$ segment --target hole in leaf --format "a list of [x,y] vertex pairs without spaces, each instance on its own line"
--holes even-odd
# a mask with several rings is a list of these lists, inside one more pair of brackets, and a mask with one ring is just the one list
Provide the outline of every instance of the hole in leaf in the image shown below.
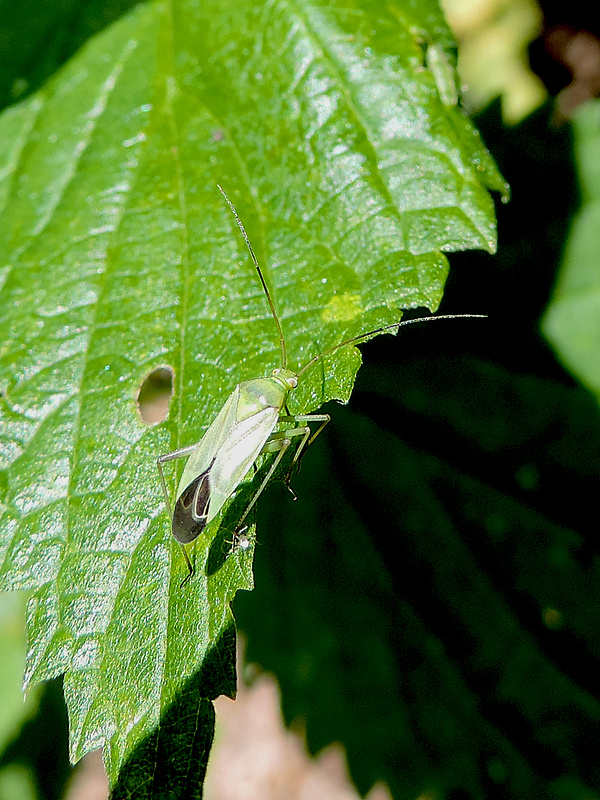
[[137,399],[138,408],[141,417],[144,422],[151,425],[164,421],[168,415],[170,400],[173,394],[173,383],[174,371],[169,367],[164,366],[156,369],[149,374],[141,384]]

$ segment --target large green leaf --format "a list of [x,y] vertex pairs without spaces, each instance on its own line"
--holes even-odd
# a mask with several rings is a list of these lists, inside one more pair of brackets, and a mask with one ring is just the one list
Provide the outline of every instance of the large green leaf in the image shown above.
[[[29,683],[64,673],[73,760],[102,743],[111,782],[127,758],[123,794],[134,785],[178,785],[191,796],[203,772],[211,737],[213,697],[234,692],[235,665],[230,602],[238,588],[252,588],[251,552],[230,548],[225,530],[202,539],[194,551],[198,578],[180,590],[185,565],[171,538],[155,470],[156,455],[198,440],[220,404],[239,380],[264,375],[279,362],[273,322],[236,226],[215,185],[220,182],[235,202],[272,288],[283,322],[292,368],[346,337],[398,320],[401,308],[438,307],[448,269],[443,251],[495,247],[494,218],[487,188],[506,189],[469,121],[439,93],[440,78],[425,68],[427,47],[436,42],[452,61],[449,35],[436,4],[311,4],[196,3],[182,2],[144,5],[96,38],[46,87],[1,118],[1,396],[2,582],[6,588],[35,587],[28,611],[30,644],[25,674]],[[305,376],[289,407],[305,412],[332,398],[347,400],[359,362],[358,353],[341,351]],[[168,422],[154,428],[141,423],[135,401],[144,377],[161,365],[174,371],[174,389]],[[174,730],[183,735],[182,718],[196,731],[173,759]]]

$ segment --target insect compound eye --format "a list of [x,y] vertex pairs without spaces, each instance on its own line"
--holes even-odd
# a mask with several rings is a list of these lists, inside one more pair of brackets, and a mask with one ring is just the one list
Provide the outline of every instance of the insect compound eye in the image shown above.
[[278,375],[282,371],[281,368],[275,368],[274,370],[273,368],[272,375],[274,376]]
[[295,376],[293,376],[288,379],[288,384],[290,388],[295,389],[298,385],[298,378]]

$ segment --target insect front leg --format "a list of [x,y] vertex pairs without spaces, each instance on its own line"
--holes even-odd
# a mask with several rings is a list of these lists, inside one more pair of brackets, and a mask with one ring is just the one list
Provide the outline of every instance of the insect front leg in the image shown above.
[[[282,416],[278,421],[282,423],[321,422],[319,427],[313,434],[308,424],[286,429],[272,434],[263,447],[262,454],[269,453],[277,453],[276,457],[239,522],[238,529],[242,524],[253,506],[275,472],[291,443],[293,438],[302,437],[292,462],[292,466],[297,463],[300,456],[308,445],[312,443],[316,437],[323,429],[330,420],[330,415],[323,415]],[[289,485],[289,475],[285,482],[289,490],[294,494]]]
[[301,460],[307,449],[330,421],[330,415],[326,414],[311,414],[304,415],[280,417],[280,422],[286,423],[309,422],[321,423],[314,433],[308,425],[288,431],[284,431],[285,435],[304,435],[294,455],[290,469],[284,481],[287,488],[294,500],[298,499],[296,494],[290,484],[293,469],[296,464],[299,471]]
[[[171,523],[173,518],[173,512],[171,506],[166,482],[162,465],[170,461],[187,457],[195,450],[196,445],[192,445],[158,456],[157,461],[157,466],[164,495],[166,507]],[[183,544],[180,543],[181,548],[188,568],[189,573],[184,583],[193,577],[194,569]]]
[[[293,463],[298,463],[301,457],[309,446],[311,445],[329,422],[331,418],[329,414],[310,414],[285,417],[280,417],[280,422],[287,423],[297,423],[301,422],[310,423],[321,423],[314,433],[311,436],[311,430],[307,425],[302,428],[294,429],[297,431],[307,430],[308,434],[304,436],[294,456]],[[287,435],[293,434],[295,431],[286,432]]]

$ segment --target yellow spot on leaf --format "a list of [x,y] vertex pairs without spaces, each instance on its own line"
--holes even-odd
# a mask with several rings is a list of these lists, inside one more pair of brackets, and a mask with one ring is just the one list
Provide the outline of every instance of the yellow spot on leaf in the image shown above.
[[360,295],[345,293],[346,294],[334,296],[323,310],[322,314],[324,322],[347,322],[361,315],[363,311],[361,303]]

